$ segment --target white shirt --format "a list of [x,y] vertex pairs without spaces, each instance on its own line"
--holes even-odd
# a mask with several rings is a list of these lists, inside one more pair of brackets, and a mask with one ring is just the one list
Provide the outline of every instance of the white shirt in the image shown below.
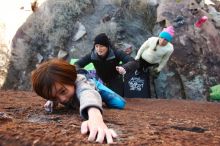
[[[162,69],[166,64],[169,59],[169,58],[173,51],[174,51],[173,46],[169,41],[166,46],[163,46],[157,45],[157,43],[159,39],[158,37],[152,37],[150,38],[142,44],[141,48],[139,49],[137,54],[135,58],[136,60],[140,59],[140,57],[146,61],[151,64],[156,64],[158,63],[159,65],[157,69],[157,71],[161,71]],[[155,48],[156,46],[156,50],[155,52]]]

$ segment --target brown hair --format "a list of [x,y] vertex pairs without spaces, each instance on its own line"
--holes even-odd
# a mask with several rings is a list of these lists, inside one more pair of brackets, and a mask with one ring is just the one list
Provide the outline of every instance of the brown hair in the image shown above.
[[38,66],[35,70],[32,71],[32,75],[31,79],[32,81],[32,86],[35,92],[40,96],[48,100],[54,100],[52,96],[52,89],[56,82],[57,82],[64,85],[74,85],[77,75],[75,66],[70,64],[67,62],[61,59],[51,59],[51,60],[44,62]]

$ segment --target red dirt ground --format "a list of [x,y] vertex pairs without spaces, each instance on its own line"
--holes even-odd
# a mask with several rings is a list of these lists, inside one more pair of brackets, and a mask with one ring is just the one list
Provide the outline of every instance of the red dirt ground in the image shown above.
[[[220,103],[197,102],[193,101],[177,100],[135,99],[127,99],[127,105],[125,110],[115,110],[104,108],[104,119],[108,126],[116,130],[119,136],[116,140],[117,145],[138,145],[161,146],[220,146]],[[81,120],[77,111],[69,111],[62,107],[61,107],[52,114],[48,114],[44,111],[43,106],[45,101],[32,92],[12,91],[0,91],[0,146],[44,146],[48,145],[52,146],[89,145],[95,145],[86,141],[88,136],[80,134],[80,126]]]

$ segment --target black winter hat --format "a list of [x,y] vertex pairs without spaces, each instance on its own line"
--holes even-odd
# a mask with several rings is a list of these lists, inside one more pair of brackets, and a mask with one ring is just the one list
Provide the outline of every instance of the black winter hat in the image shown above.
[[97,35],[94,40],[94,45],[99,44],[107,47],[108,49],[110,45],[110,40],[109,39],[105,33],[100,33],[102,34]]

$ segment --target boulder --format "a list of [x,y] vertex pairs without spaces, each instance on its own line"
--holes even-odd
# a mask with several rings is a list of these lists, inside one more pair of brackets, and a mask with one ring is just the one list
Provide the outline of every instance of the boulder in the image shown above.
[[[115,145],[147,145],[156,146],[161,145],[165,146],[178,145],[190,146],[195,145],[203,146],[212,145],[220,145],[220,129],[219,131],[220,123],[219,124],[220,115],[219,104],[202,101],[198,102],[188,100],[166,99],[126,99],[127,103],[125,109],[119,110],[110,109],[104,106],[104,111],[103,118],[108,127],[116,131],[118,138],[114,139]],[[29,145],[52,145],[56,146],[65,145],[69,146],[74,145],[94,145],[94,143],[88,141],[88,134],[82,135],[80,131],[82,120],[79,115],[78,110],[67,109],[60,105],[58,107],[53,113],[48,114],[43,110],[44,100],[32,92],[12,91],[0,91],[0,96],[4,103],[0,101],[0,107],[1,111],[0,116],[0,129],[1,133],[0,140],[0,145],[14,145],[18,146]],[[2,111],[4,115],[9,115],[13,117],[13,119],[3,123],[2,121]],[[4,117],[4,121],[9,118]]]
[[[212,22],[211,17],[203,24],[201,28],[197,28],[194,26],[195,22],[203,16],[209,16],[208,12],[204,11],[197,3],[197,2],[192,0],[188,1],[181,1],[177,3],[173,0],[169,1],[161,1],[159,6],[157,10],[157,22],[159,23],[165,21],[165,26],[173,25],[175,18],[179,15],[183,16],[185,24],[175,29],[175,34],[173,42],[175,51],[167,66],[171,71],[173,68],[176,75],[180,79],[178,84],[182,85],[182,91],[186,93],[184,98],[195,99],[195,97],[202,97],[204,101],[207,98],[208,88],[212,83],[208,82],[211,80],[209,78],[215,77],[219,83],[219,78],[216,73],[213,73],[213,66],[218,66],[218,60],[213,60],[212,62],[213,64],[210,63],[209,58],[219,58],[220,48],[218,44],[220,40],[219,30],[215,27],[215,23]],[[165,88],[161,91],[167,92],[166,88],[173,89],[171,84],[176,84],[167,80],[161,79],[157,86],[163,87]],[[164,87],[163,82],[168,82],[170,87]],[[189,72],[194,72],[193,74],[189,74]],[[215,71],[220,70],[216,68]],[[175,94],[177,92],[172,92]],[[178,81],[178,78],[175,79]]]

